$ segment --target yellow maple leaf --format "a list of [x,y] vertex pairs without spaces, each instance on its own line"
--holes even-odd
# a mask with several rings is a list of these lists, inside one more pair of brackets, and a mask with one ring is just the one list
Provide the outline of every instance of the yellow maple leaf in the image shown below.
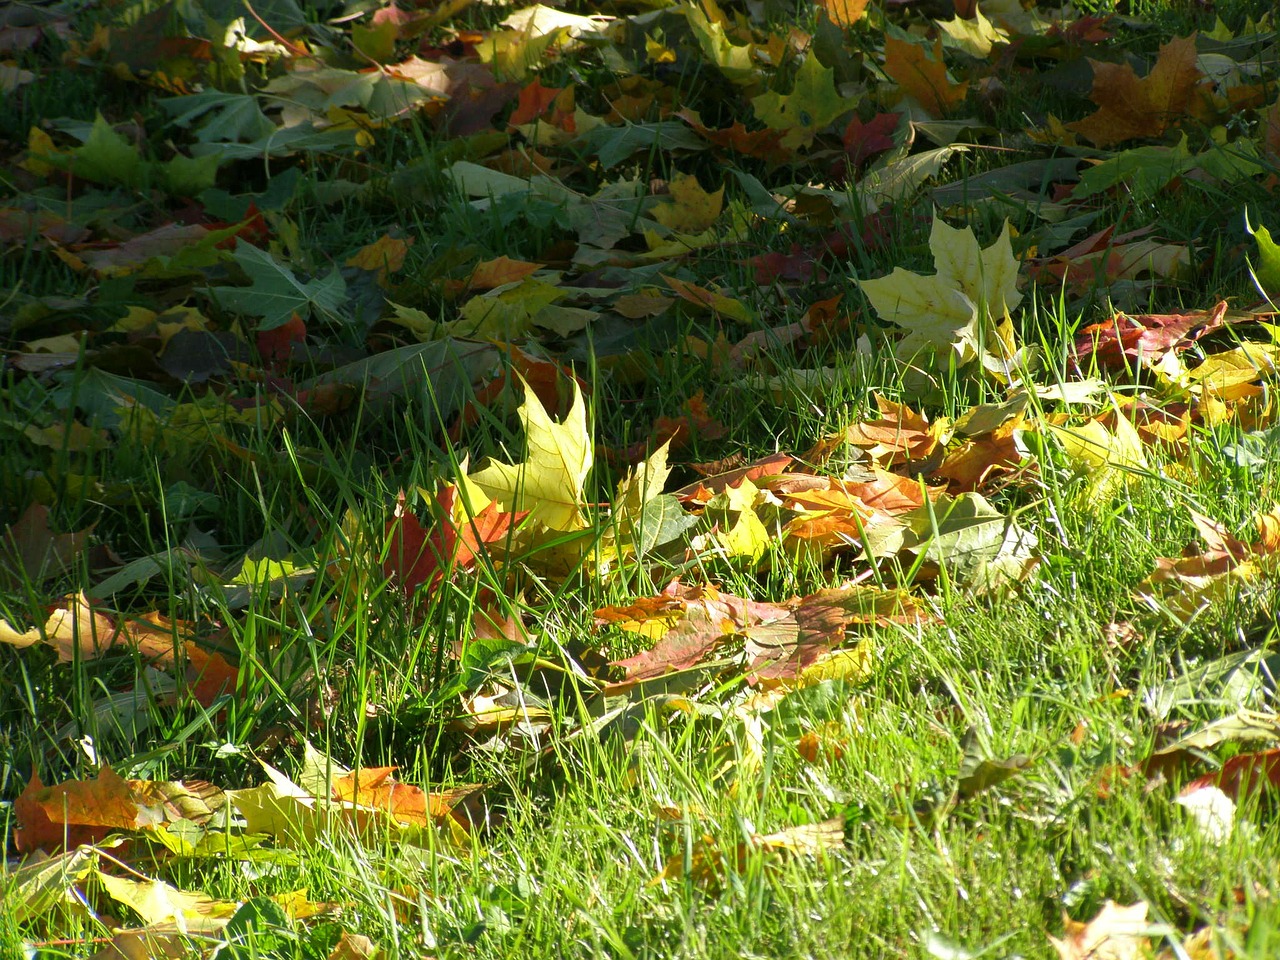
[[670,201],[660,205],[653,210],[653,218],[671,230],[686,234],[698,234],[712,226],[719,217],[723,206],[724,186],[713,192],[703,191],[696,176],[691,174],[677,174],[669,185]]
[[950,44],[977,58],[987,58],[995,45],[1009,43],[1009,35],[991,22],[975,2],[973,19],[969,20],[957,16],[949,21],[937,21],[938,27],[946,34]]
[[955,229],[935,216],[929,241],[936,268],[934,276],[925,276],[897,267],[889,276],[860,282],[861,288],[880,317],[909,331],[897,348],[898,356],[912,359],[922,351],[953,349],[958,363],[964,364],[995,347],[1003,352],[1005,346],[997,334],[998,326],[1023,298],[1017,289],[1018,260],[1013,255],[1008,221],[996,241],[985,249],[981,248],[971,228]]
[[706,510],[719,524],[715,538],[730,557],[747,557],[753,562],[759,561],[773,539],[768,529],[755,510],[762,492],[751,480],[745,478],[737,486],[728,488],[708,502]]
[[585,401],[575,380],[573,387],[573,403],[563,423],[553,421],[536,395],[522,379],[526,397],[518,410],[526,435],[527,457],[524,463],[510,464],[492,461],[485,468],[469,474],[469,479],[507,511],[529,511],[531,520],[540,522],[550,529],[567,532],[584,530],[587,524],[582,512],[584,482],[592,464],[591,441],[587,426]]
[[634,524],[638,522],[645,504],[662,493],[670,473],[668,462],[670,440],[667,440],[642,463],[635,465],[631,470],[618,484],[612,512],[622,525]]

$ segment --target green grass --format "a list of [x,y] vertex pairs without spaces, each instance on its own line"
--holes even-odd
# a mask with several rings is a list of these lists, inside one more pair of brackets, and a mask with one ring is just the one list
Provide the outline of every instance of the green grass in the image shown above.
[[[494,161],[491,141],[439,135],[428,111],[379,128],[358,157],[332,150],[226,163],[213,191],[192,199],[42,176],[22,167],[29,129],[96,113],[137,124],[142,158],[159,163],[192,150],[192,132],[171,125],[156,103],[165,90],[118,78],[109,60],[49,38],[14,61],[40,78],[12,95],[20,108],[0,117],[0,208],[70,213],[97,243],[118,242],[188,214],[207,221],[245,218],[249,200],[266,216],[256,243],[305,281],[324,276],[385,234],[416,240],[385,288],[345,267],[350,300],[368,308],[344,321],[309,322],[309,358],[270,372],[255,353],[255,319],[218,308],[207,289],[240,282],[226,256],[178,275],[101,276],[58,258],[35,230],[0,247],[0,524],[13,523],[32,502],[58,531],[92,531],[57,578],[0,580],[0,616],[21,631],[43,622],[59,599],[151,557],[151,568],[101,599],[122,616],[156,613],[194,626],[174,632],[238,666],[236,686],[203,706],[132,650],[65,662],[43,645],[0,648],[0,828],[6,837],[1,892],[18,864],[16,803],[32,775],[49,784],[92,779],[104,764],[125,778],[252,789],[267,779],[263,765],[305,777],[303,742],[350,768],[397,766],[396,779],[431,790],[481,783],[471,829],[362,833],[332,825],[302,839],[269,836],[245,858],[171,855],[139,837],[97,853],[100,875],[64,888],[75,892],[27,917],[8,893],[0,910],[0,956],[91,957],[120,928],[145,926],[145,913],[111,902],[100,876],[157,879],[238,907],[245,943],[192,927],[192,953],[222,957],[327,957],[344,932],[369,936],[390,957],[1053,957],[1065,916],[1087,921],[1109,900],[1147,903],[1156,951],[1209,927],[1215,956],[1271,957],[1280,949],[1280,867],[1275,788],[1243,793],[1228,837],[1203,829],[1177,800],[1179,788],[1232,756],[1273,745],[1229,742],[1163,779],[1123,775],[1171,740],[1246,708],[1275,714],[1275,683],[1238,677],[1190,684],[1197,673],[1249,649],[1273,657],[1277,638],[1274,564],[1189,617],[1152,609],[1134,593],[1162,559],[1198,542],[1192,509],[1250,542],[1253,516],[1280,498],[1280,460],[1240,467],[1229,454],[1244,430],[1275,422],[1194,424],[1176,450],[1145,448],[1146,465],[1089,499],[1093,478],[1049,434],[1027,430],[1029,467],[1009,484],[983,488],[1000,511],[1037,536],[1039,565],[1024,583],[977,597],[949,571],[935,579],[908,555],[872,567],[847,550],[829,563],[769,543],[760,564],[709,549],[689,558],[623,558],[601,577],[571,538],[504,555],[499,547],[435,591],[409,594],[383,571],[394,560],[396,495],[427,522],[432,492],[487,456],[518,463],[525,446],[512,387],[457,429],[432,394],[451,372],[385,399],[375,383],[334,414],[279,394],[282,415],[234,416],[215,397],[249,404],[356,357],[417,342],[391,321],[388,300],[448,322],[467,302],[450,286],[498,256],[553,265],[564,284],[609,289],[588,302],[603,315],[585,334],[519,338],[529,353],[570,366],[587,384],[594,466],[584,504],[611,502],[628,465],[605,453],[650,441],[657,418],[678,416],[699,395],[727,432],[719,438],[695,434],[673,456],[668,491],[697,480],[694,464],[739,455],[800,454],[853,421],[873,419],[877,394],[909,404],[936,422],[1005,398],[1005,384],[963,368],[937,371],[926,390],[893,358],[890,326],[872,308],[858,281],[935,266],[927,241],[934,214],[971,226],[984,246],[1009,217],[1020,257],[1056,252],[1104,225],[1191,249],[1191,269],[1157,284],[1080,291],[1029,286],[1014,319],[1022,342],[1040,350],[1034,383],[1077,380],[1068,349],[1077,329],[1111,317],[1110,296],[1131,313],[1203,309],[1258,300],[1243,212],[1280,229],[1274,155],[1254,175],[1229,180],[1188,174],[1144,198],[1122,187],[1071,209],[1096,216],[1067,239],[1030,202],[936,206],[926,186],[889,207],[883,237],[861,238],[871,221],[854,204],[790,218],[746,214],[759,202],[730,168],[769,188],[828,182],[840,124],[787,166],[714,151],[644,150],[605,170],[580,144],[540,149],[577,195],[620,180],[671,181],[678,172],[726,190],[718,240],[683,258],[647,263],[630,235],[592,266],[573,263],[577,230],[557,203],[523,194],[470,204],[448,180],[457,160]],[[776,604],[859,578],[888,584],[897,575],[937,617],[919,626],[859,627],[867,669],[803,687],[769,710],[752,710],[742,669],[699,668],[616,692],[617,662],[653,642],[617,629],[596,630],[592,612],[654,595],[677,575],[685,582]],[[1053,59],[1030,61],[1007,73],[1007,94],[989,104],[967,101],[997,133],[948,163],[941,181],[974,176],[1074,149],[1036,146],[1022,132],[1053,114],[1069,122],[1092,112],[1087,83],[1044,81]],[[182,384],[161,366],[167,347],[111,329],[131,307],[201,309],[204,329],[232,332],[249,358],[205,380]],[[681,69],[643,62],[639,71],[712,128],[752,119],[746,94],[675,31]],[[618,294],[669,290],[659,273],[722,289],[760,316],[755,326],[718,317],[679,301],[654,321],[610,315]],[[1212,27],[1214,17],[1190,4],[1130,3],[1111,25],[1121,49],[1148,60],[1171,37]],[[772,341],[751,365],[718,361],[717,341],[799,321],[814,302],[840,295],[849,325],[804,346]],[[618,56],[586,49],[547,63],[542,84],[574,87],[587,115],[603,115],[626,73]],[[874,7],[846,43],[870,64],[893,29],[949,16]],[[795,245],[820,258],[825,275],[757,285],[749,258]],[[843,817],[843,840],[816,856],[771,852],[759,838]],[[74,335],[98,352],[40,371],[25,354],[36,338]],[[957,797],[963,772],[979,760],[1025,759],[1018,775],[973,795]],[[1185,388],[1149,372],[1111,378],[1113,396],[1187,400]],[[1227,126],[1235,140],[1216,149],[1210,131],[1188,121],[1189,150],[1228,149],[1261,130],[1260,110],[1242,110]],[[1189,366],[1242,340],[1266,341],[1258,325],[1232,327],[1189,348]],[[515,618],[525,645],[517,650],[475,637],[482,618]],[[464,26],[487,30],[511,10],[472,9],[426,36],[439,43]],[[81,45],[97,22],[116,30],[151,8],[78,12]],[[321,45],[335,69],[360,69],[346,26]],[[111,389],[200,416],[181,430],[174,410],[122,413]],[[318,916],[291,920],[263,899],[303,890]],[[764,6],[772,26],[813,30],[817,11]],[[513,715],[499,726],[476,722],[477,699],[494,697]],[[602,545],[618,522],[593,510],[584,541]],[[859,464],[848,447],[812,470],[837,477]],[[1232,28],[1268,5],[1233,3],[1216,11]],[[872,76],[857,74],[861,113],[879,112]],[[230,92],[252,91],[275,67],[251,67]],[[951,68],[976,79],[993,68],[954,54]],[[1027,412],[1034,425],[1067,408],[1036,399]],[[823,256],[835,229],[852,239],[842,256]],[[82,425],[103,432],[83,447],[75,439]],[[832,368],[831,378],[812,382],[804,371]]]

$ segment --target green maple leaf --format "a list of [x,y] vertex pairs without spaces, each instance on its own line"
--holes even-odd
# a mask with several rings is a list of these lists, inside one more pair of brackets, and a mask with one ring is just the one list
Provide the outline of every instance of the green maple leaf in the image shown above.
[[214,299],[225,309],[238,313],[262,318],[257,329],[265,331],[281,326],[296,313],[305,320],[314,310],[326,315],[337,312],[347,300],[345,282],[336,267],[328,276],[305,282],[299,280],[290,269],[280,264],[268,253],[242,240],[238,240],[234,258],[252,282],[248,287],[216,287],[211,290]]
[[796,75],[792,92],[785,96],[772,91],[753,98],[752,103],[756,116],[770,128],[788,131],[781,141],[782,145],[792,149],[808,146],[820,130],[856,106],[856,101],[843,99],[835,89],[834,70],[823,67],[815,56],[810,55],[803,62]]
[[158,106],[172,117],[173,124],[186,128],[198,122],[196,138],[200,143],[234,142],[254,142],[275,133],[278,128],[262,112],[256,96],[212,90],[208,90],[195,94],[173,97],[158,101]]
[[994,328],[1022,301],[1016,285],[1019,264],[1012,251],[1008,221],[996,241],[982,250],[971,228],[954,229],[935,216],[929,244],[935,260],[936,274],[927,277],[897,267],[889,276],[860,282],[861,288],[881,318],[906,329],[909,334],[898,344],[898,356],[909,357],[924,349],[953,349],[959,363],[967,363],[984,351],[984,345],[995,342]]
[[1280,247],[1276,243],[1267,227],[1259,223],[1256,227],[1251,223],[1246,209],[1245,220],[1246,230],[1254,237],[1258,250],[1258,262],[1254,269],[1254,275],[1264,294],[1274,298],[1280,295]]
[[901,518],[909,526],[903,549],[944,566],[958,585],[975,593],[989,593],[1025,578],[1035,566],[1036,536],[1005,516],[977,492],[967,492],[953,498],[943,493],[930,504],[905,514]]
[[132,188],[140,188],[145,184],[148,174],[148,165],[134,145],[121,135],[98,113],[82,145],[67,152],[57,151],[40,155],[39,159],[51,166],[68,172],[77,178],[103,184],[120,184]]

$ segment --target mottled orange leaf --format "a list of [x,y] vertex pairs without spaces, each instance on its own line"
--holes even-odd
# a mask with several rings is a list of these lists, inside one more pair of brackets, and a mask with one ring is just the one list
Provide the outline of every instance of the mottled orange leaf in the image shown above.
[[823,463],[839,448],[847,444],[863,449],[872,461],[883,466],[923,459],[933,452],[945,434],[945,422],[930,424],[925,416],[917,413],[905,404],[898,404],[878,395],[876,399],[881,413],[880,419],[850,423],[843,431],[831,434],[818,441],[804,457],[807,462],[818,464]]
[[736,468],[703,478],[677,490],[673,494],[683,501],[701,500],[704,493],[709,496],[739,484],[744,479],[749,479],[754,483],[771,476],[785,472],[794,460],[789,454],[778,453],[763,457],[745,466]]
[[1206,545],[1202,550],[1190,545],[1179,558],[1157,558],[1156,569],[1137,587],[1136,596],[1152,607],[1188,619],[1211,601],[1228,597],[1239,588],[1280,569],[1280,504],[1275,504],[1268,512],[1259,511],[1252,520],[1259,536],[1253,542],[1247,543],[1230,534],[1222,525],[1192,510],[1192,519]]
[[458,491],[454,484],[446,484],[436,493],[433,511],[435,522],[428,530],[408,507],[403,492],[398,495],[394,519],[386,524],[385,533],[390,545],[383,567],[384,573],[398,582],[408,596],[422,588],[432,592],[446,576],[455,571],[470,571],[490,546],[508,537],[527,512],[502,512],[496,502],[490,502],[473,517],[458,518]]
[[1090,61],[1095,72],[1090,97],[1100,109],[1080,121],[1066,126],[1102,148],[1131,139],[1159,137],[1190,110],[1194,93],[1204,76],[1198,66],[1195,37],[1174,39],[1161,46],[1156,63],[1148,75],[1139,79],[1131,65]]
[[67,599],[64,604],[53,608],[43,628],[34,628],[21,634],[6,621],[0,620],[0,642],[23,648],[42,641],[57,650],[60,661],[70,662],[78,656],[82,659],[95,659],[111,648],[117,640],[118,631],[112,618],[94,607],[84,594],[80,593]]
[[451,814],[452,807],[439,798],[425,792],[418,787],[396,781],[391,777],[397,767],[363,767],[333,781],[333,799],[385,811],[399,822],[423,826],[443,819]]
[[770,630],[747,627],[747,653],[750,658],[750,681],[767,689],[800,676],[847,639],[846,631],[855,626],[889,626],[932,622],[936,618],[904,590],[882,590],[873,586],[854,585],[825,589],[793,602],[789,618],[768,625]]
[[355,267],[375,273],[377,281],[380,285],[385,283],[387,276],[402,269],[408,250],[413,245],[414,237],[396,238],[388,234],[363,247],[345,261],[346,266]]
[[295,345],[305,343],[307,336],[307,327],[305,322],[297,313],[293,313],[289,320],[279,326],[266,330],[257,331],[255,339],[260,358],[270,367],[275,368],[286,362],[292,357]]
[[554,103],[556,99],[564,88],[545,87],[538,77],[520,90],[516,107],[509,119],[509,125],[513,127],[530,123],[543,115]]
[[465,284],[466,288],[472,290],[487,290],[522,280],[542,268],[541,264],[511,259],[505,256],[479,263],[474,269]]
[[957,493],[979,490],[996,475],[1008,473],[1019,466],[1023,459],[1015,438],[1015,433],[1024,428],[1025,418],[1021,413],[989,432],[967,440],[958,447],[949,451],[942,464],[930,475],[948,480],[948,492]]
[[837,762],[843,759],[846,751],[844,731],[837,722],[829,722],[806,732],[797,741],[797,751],[808,763],[816,764],[820,761],[827,762]]
[[840,482],[845,491],[858,498],[877,512],[893,516],[898,516],[923,506],[929,497],[942,489],[924,486],[917,479],[887,471],[874,465],[870,479],[847,479]]
[[686,108],[673,114],[687,123],[700,135],[710,142],[724,149],[775,164],[784,162],[792,155],[792,151],[781,144],[785,131],[767,128],[750,132],[740,119],[729,127],[714,129],[708,128],[704,125],[698,112],[690,108]]
[[731,637],[745,640],[743,652],[750,682],[770,686],[797,676],[844,641],[846,628],[856,624],[924,623],[933,616],[902,591],[856,586],[833,588],[781,604],[758,602],[724,593],[711,586],[687,587],[673,581],[661,594],[626,606],[596,610],[596,627],[615,626],[659,640],[652,648],[613,663],[626,671],[626,679],[608,689],[618,693],[638,683],[706,663]]
[[51,853],[65,848],[100,841],[114,830],[132,830],[144,825],[149,818],[142,814],[126,780],[104,766],[97,779],[90,781],[70,781],[51,787],[45,787],[37,774],[33,774],[27,786],[13,804],[16,823],[14,834],[15,847],[19,852],[28,853],[39,849]]

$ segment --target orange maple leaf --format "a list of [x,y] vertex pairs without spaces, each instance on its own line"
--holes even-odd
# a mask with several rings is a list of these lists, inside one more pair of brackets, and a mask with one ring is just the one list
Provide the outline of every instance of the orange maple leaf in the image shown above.
[[1198,66],[1194,37],[1174,39],[1161,47],[1156,63],[1146,77],[1138,78],[1131,65],[1090,61],[1094,72],[1091,99],[1100,107],[1096,112],[1067,127],[1103,148],[1129,139],[1158,137],[1190,110],[1195,91],[1204,76]]
[[132,795],[129,783],[105,766],[95,781],[68,781],[53,787],[45,787],[37,774],[33,772],[30,782],[14,803],[15,824],[14,839],[16,850],[26,853],[39,849],[51,852],[101,840],[114,830],[132,830],[140,827],[140,810]]
[[884,67],[885,72],[907,94],[917,100],[926,111],[935,116],[940,116],[966,97],[969,81],[956,84],[948,78],[943,56],[941,40],[936,41],[930,55],[924,46],[887,36],[885,44],[886,57]]
[[818,0],[834,24],[846,28],[851,27],[865,15],[868,0]]

